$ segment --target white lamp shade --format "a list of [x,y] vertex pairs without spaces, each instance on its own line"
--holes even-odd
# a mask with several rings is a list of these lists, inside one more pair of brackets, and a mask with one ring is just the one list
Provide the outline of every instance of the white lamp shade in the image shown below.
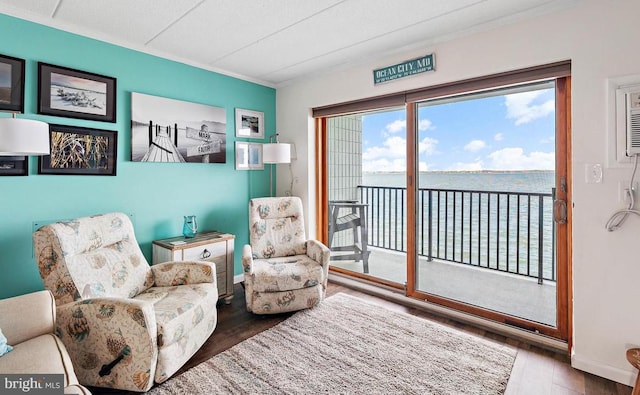
[[49,128],[48,124],[40,121],[17,118],[0,118],[0,156],[37,155],[46,155],[50,153],[49,134]]
[[263,144],[263,163],[271,163],[275,164],[280,163],[291,163],[291,148],[290,144],[282,143],[272,143],[268,144]]

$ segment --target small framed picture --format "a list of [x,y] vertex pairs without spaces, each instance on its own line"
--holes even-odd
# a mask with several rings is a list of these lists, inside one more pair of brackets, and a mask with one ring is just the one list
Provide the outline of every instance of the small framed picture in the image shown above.
[[262,157],[262,143],[236,142],[235,144],[236,170],[259,170],[264,169],[264,165]]
[[236,137],[263,139],[264,137],[264,113],[255,111],[236,108],[235,111],[235,115]]
[[16,112],[23,113],[24,109],[25,71],[25,60],[4,55],[0,55],[0,111]]
[[39,62],[38,67],[38,113],[42,114],[107,122],[116,122],[116,79],[105,76]]
[[28,156],[0,156],[0,176],[28,176]]
[[50,125],[50,144],[51,154],[39,157],[39,174],[78,175],[97,175],[116,176],[117,135],[115,131],[60,125]]

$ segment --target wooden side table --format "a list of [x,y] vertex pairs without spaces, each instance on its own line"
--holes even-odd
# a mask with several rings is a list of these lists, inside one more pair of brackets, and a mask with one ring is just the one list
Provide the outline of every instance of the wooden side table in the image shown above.
[[203,260],[215,263],[216,267],[216,273],[219,298],[224,298],[226,304],[230,304],[233,296],[234,250],[234,235],[215,231],[198,233],[194,238],[187,238],[182,236],[152,241],[152,265],[169,261]]

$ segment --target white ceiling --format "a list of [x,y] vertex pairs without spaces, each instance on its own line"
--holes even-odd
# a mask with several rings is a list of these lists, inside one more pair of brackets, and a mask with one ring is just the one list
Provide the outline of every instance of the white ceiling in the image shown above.
[[429,46],[445,40],[570,7],[585,0],[0,0],[0,12],[64,30],[274,87],[282,86],[309,74],[329,72],[398,52],[421,47],[427,50]]

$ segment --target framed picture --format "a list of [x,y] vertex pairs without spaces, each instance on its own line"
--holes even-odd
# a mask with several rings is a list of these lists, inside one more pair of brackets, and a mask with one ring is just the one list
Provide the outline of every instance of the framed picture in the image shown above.
[[0,156],[0,176],[28,176],[28,156]]
[[235,111],[235,115],[236,137],[263,139],[264,137],[264,113],[255,111],[236,108]]
[[110,122],[116,122],[116,79],[111,77],[86,72],[39,62],[38,67],[38,113],[42,114],[99,121]]
[[236,142],[235,144],[236,170],[259,170],[264,169],[264,166],[262,156],[262,143]]
[[226,109],[219,107],[132,92],[131,97],[131,160],[135,162],[179,162],[212,164],[221,163],[226,163]]
[[116,176],[117,133],[113,131],[61,125],[50,125],[50,140],[51,154],[39,157],[39,174],[90,175],[99,175]]
[[24,109],[25,63],[25,60],[4,55],[0,55],[0,111],[18,112],[23,113]]

